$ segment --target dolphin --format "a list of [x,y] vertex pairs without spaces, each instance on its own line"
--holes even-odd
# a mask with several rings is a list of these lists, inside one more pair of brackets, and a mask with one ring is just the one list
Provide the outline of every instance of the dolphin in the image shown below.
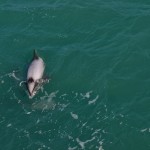
[[43,80],[44,82],[43,75],[45,68],[45,64],[42,58],[38,56],[35,50],[34,49],[34,54],[33,59],[29,66],[27,74],[27,88],[30,96],[33,97],[38,89],[41,82],[42,84]]

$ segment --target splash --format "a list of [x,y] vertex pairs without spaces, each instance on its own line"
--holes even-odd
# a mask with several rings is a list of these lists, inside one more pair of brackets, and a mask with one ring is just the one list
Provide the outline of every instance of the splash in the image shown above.
[[55,98],[57,93],[59,92],[57,91],[51,93],[48,95],[45,91],[45,96],[40,97],[40,100],[32,104],[32,109],[45,111],[46,110],[54,109],[55,107],[55,103],[53,99],[54,98]]

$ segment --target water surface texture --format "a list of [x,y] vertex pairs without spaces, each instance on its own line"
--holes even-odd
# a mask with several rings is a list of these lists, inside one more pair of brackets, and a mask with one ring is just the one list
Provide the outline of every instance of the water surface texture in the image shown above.
[[[3,150],[150,150],[150,2],[146,0],[119,0],[54,0],[46,0],[42,1],[38,0],[0,0],[0,89],[0,149]],[[20,87],[20,82],[25,80],[27,68],[32,58],[34,48],[44,60],[46,64],[45,76],[49,76],[51,79],[49,84],[44,84],[34,98],[29,98],[27,90],[23,83]]]

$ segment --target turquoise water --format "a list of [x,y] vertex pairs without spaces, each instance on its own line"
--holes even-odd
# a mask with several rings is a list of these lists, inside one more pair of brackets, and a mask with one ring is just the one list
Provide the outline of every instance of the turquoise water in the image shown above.
[[[150,2],[145,0],[119,1],[86,0],[84,1],[78,0],[74,1],[60,0],[55,1],[51,0],[39,1],[40,0],[20,1],[0,0],[0,53],[0,66],[1,70],[0,75],[0,146],[2,150],[89,150],[150,150],[150,144],[150,66]],[[38,53],[44,60],[46,65],[45,74],[50,76],[51,80],[49,84],[44,84],[34,98],[30,99],[25,86],[19,83],[26,79],[26,72],[33,55],[33,49],[37,49]]]

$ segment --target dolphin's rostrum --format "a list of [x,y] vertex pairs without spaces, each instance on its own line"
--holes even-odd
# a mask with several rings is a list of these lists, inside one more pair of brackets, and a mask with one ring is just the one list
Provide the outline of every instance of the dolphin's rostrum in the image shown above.
[[36,51],[34,49],[34,56],[32,61],[30,65],[29,66],[27,74],[27,87],[30,95],[32,98],[35,94],[37,90],[39,85],[43,80],[44,79],[42,79],[45,67],[45,65],[43,59],[37,55]]

